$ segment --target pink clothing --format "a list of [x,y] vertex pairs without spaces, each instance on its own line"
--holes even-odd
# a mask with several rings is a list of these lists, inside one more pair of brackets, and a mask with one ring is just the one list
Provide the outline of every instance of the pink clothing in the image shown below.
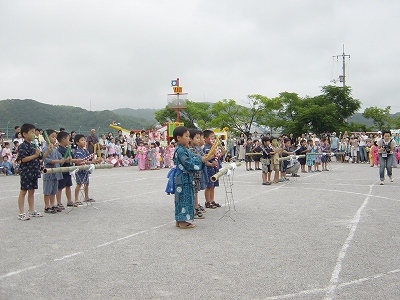
[[376,165],[376,167],[379,163],[378,151],[378,147],[374,145],[371,148],[371,153],[374,165]]
[[8,156],[9,163],[10,161],[11,163],[12,155],[10,148],[3,148],[1,156],[2,156],[3,159],[4,156]]
[[108,155],[110,156],[115,154],[116,153],[115,144],[115,143],[110,142],[108,146]]
[[144,170],[146,168],[147,154],[147,148],[144,146],[141,146],[137,147],[137,154],[138,164],[139,170]]

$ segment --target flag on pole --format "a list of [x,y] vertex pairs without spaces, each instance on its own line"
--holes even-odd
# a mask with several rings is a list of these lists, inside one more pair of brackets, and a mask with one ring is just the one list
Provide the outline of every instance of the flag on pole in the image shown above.
[[173,87],[178,86],[179,88],[179,78],[176,79],[172,80],[171,81],[171,86]]

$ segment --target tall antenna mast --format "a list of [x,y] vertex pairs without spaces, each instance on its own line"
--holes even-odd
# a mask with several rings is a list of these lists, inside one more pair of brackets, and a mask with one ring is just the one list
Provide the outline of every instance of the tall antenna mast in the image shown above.
[[343,71],[342,75],[339,76],[339,81],[343,83],[343,89],[346,85],[346,71],[345,73],[346,65],[346,58],[347,56],[350,60],[350,55],[346,54],[345,55],[344,45],[343,43],[343,53],[340,55],[332,56],[335,57],[338,59],[340,56],[342,59],[342,71]]

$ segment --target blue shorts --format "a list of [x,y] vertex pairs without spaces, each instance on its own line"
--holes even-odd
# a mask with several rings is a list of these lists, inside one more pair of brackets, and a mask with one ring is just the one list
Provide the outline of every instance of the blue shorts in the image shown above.
[[57,194],[58,186],[58,180],[56,179],[51,179],[49,180],[43,180],[43,194],[46,195],[55,195]]
[[72,186],[72,179],[70,174],[63,174],[63,179],[58,180],[58,189],[61,190],[65,188],[65,187],[69,187]]
[[21,190],[25,190],[38,189],[38,178],[29,178],[22,176],[21,176],[20,180],[21,186]]

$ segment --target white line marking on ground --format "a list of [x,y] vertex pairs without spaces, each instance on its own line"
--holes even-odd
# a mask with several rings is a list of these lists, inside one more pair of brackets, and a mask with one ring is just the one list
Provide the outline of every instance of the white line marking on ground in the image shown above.
[[[103,243],[82,251],[62,256],[61,258],[57,258],[53,259],[53,262],[58,262],[63,261],[69,258],[81,255],[94,249],[96,249],[111,245],[120,241],[126,240],[139,235],[147,233],[151,230],[155,230],[166,226],[170,224],[175,222],[175,220],[159,225],[155,226],[146,230],[143,230],[120,238]],[[0,280],[7,278],[20,273],[35,269],[39,267],[47,265],[48,263],[41,264],[22,269],[14,271],[1,275],[0,276]],[[280,188],[283,186],[278,186],[272,189],[265,190],[266,193]],[[258,195],[253,195],[242,200],[242,201],[256,197],[259,197],[259,193]],[[240,201],[236,201],[236,203],[240,202]],[[147,192],[150,193],[155,193],[153,192]],[[159,192],[158,190],[154,192]],[[225,206],[224,204],[220,206]],[[111,200],[106,200],[109,201]]]
[[[300,296],[324,293],[328,291],[329,287],[325,287],[327,288],[319,288],[301,291],[296,293],[286,294],[268,297],[263,299],[270,300],[274,300],[287,299],[294,298]],[[350,286],[363,283],[372,280],[392,275],[393,274],[400,273],[400,269],[396,269],[385,273],[382,273],[363,278],[339,284],[336,288],[341,289]]]
[[372,196],[372,189],[375,184],[371,184],[368,195],[365,199],[360,207],[354,216],[351,222],[350,232],[341,249],[337,258],[336,264],[331,277],[329,286],[324,299],[329,300],[333,299],[333,297],[336,291],[341,270],[342,270],[342,265],[348,249],[354,237],[356,230],[361,218],[361,214],[365,207],[367,206],[370,196]]

